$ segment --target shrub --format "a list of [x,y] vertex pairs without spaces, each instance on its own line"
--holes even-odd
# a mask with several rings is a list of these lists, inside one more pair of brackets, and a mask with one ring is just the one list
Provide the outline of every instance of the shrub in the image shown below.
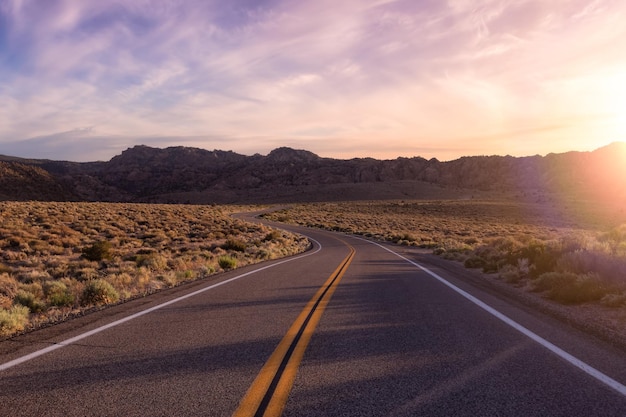
[[546,291],[549,298],[565,304],[577,304],[599,300],[609,293],[609,289],[602,282],[597,274],[577,274],[569,272],[550,272],[541,275],[535,282],[535,289],[539,291]]
[[19,289],[28,292],[32,293],[36,298],[42,299],[44,298],[44,294],[42,284],[39,282],[31,282],[33,283],[24,284],[20,284]]
[[136,259],[136,263],[138,267],[145,267],[153,271],[162,271],[166,270],[168,266],[167,259],[162,254],[154,253],[144,254],[137,255]]
[[533,281],[533,290],[539,292],[547,291],[557,286],[562,285],[569,285],[576,280],[577,274],[569,272],[550,272],[543,274]]
[[107,275],[107,281],[115,288],[119,290],[125,289],[129,290],[133,287],[134,280],[133,276],[127,272],[119,272]]
[[276,230],[273,230],[267,234],[266,235],[263,239],[264,242],[270,241],[274,241],[279,239],[282,237],[282,233],[280,231]]
[[530,275],[533,277],[538,277],[543,274],[549,272],[554,271],[557,262],[561,254],[562,247],[561,249],[558,242],[547,242],[533,241],[525,248],[522,251],[519,258],[524,258],[529,260],[530,268]]
[[226,269],[232,269],[236,268],[237,264],[237,260],[235,258],[228,256],[223,256],[218,259],[218,263],[221,268]]
[[245,251],[247,246],[246,242],[240,240],[234,239],[228,239],[225,243],[221,245],[221,248],[225,250],[232,250],[236,251],[243,252]]
[[181,282],[190,280],[195,279],[196,275],[195,271],[190,270],[186,270],[184,271],[179,271],[175,273],[176,280],[177,282]]
[[163,274],[157,276],[156,279],[161,282],[163,282],[166,287],[172,287],[176,285],[179,281],[178,276],[175,272],[171,271],[170,271]]
[[623,279],[626,275],[626,258],[622,256],[613,255],[596,250],[578,250],[563,255],[556,264],[556,268],[559,270],[577,273],[581,274],[594,272],[600,275],[603,279],[617,283],[624,283]]
[[604,234],[599,237],[599,241],[603,242],[607,242],[609,246],[612,253],[615,254],[624,253],[626,250],[626,223],[615,228]]
[[207,264],[200,268],[200,276],[203,277],[208,276],[215,273],[217,271],[216,270],[214,266],[215,265]]
[[446,253],[446,249],[438,246],[433,249],[433,254],[440,256]]
[[517,268],[520,273],[522,277],[526,277],[529,275],[530,269],[530,265],[529,260],[525,258],[522,258],[517,260]]
[[98,272],[96,269],[89,267],[85,267],[87,268],[82,268],[74,272],[74,278],[79,281],[88,281],[94,279],[98,277]]
[[86,305],[92,304],[97,305],[108,304],[113,303],[119,300],[119,294],[110,283],[102,279],[94,279],[86,284],[81,297],[81,304]]
[[5,273],[0,273],[0,308],[5,307],[9,307],[12,303],[13,299],[17,293],[19,286],[18,282],[14,278],[9,275]]
[[37,313],[44,311],[46,307],[45,303],[36,296],[36,295],[29,291],[19,290],[14,299],[14,303],[24,306],[29,308],[30,312]]
[[70,290],[63,282],[55,281],[47,281],[43,287],[45,295],[49,305],[59,307],[66,307],[74,305],[74,296]]
[[[231,256],[233,260],[223,260],[222,265],[228,269],[265,259],[265,253],[272,257],[295,253],[304,249],[304,245],[293,235],[262,226],[245,223],[231,218],[228,214],[239,209],[234,207],[223,208],[206,206],[93,203],[26,203],[0,202],[0,210],[4,216],[0,226],[0,309],[8,310],[25,304],[35,312],[45,308],[48,316],[62,316],[70,306],[85,310],[92,305],[126,298],[185,280],[203,277],[223,268],[217,265],[219,256]],[[117,293],[97,285],[98,279],[105,279]],[[45,322],[45,317],[32,315],[36,326]],[[262,250],[266,250],[262,256],[256,255]],[[13,301],[21,289],[17,302]],[[264,237],[270,240],[261,244]]]
[[508,264],[503,267],[499,272],[500,278],[509,283],[517,283],[521,281],[524,275],[518,267]]
[[[478,265],[482,261],[482,265],[483,272],[490,273],[497,272],[499,269],[499,267],[506,263],[506,255],[497,248],[497,247],[490,245],[483,245],[475,249],[474,256],[467,259],[475,258],[472,262]],[[478,261],[479,258],[481,261]]]
[[98,261],[107,260],[112,258],[111,243],[107,241],[99,241],[94,243],[90,246],[82,250],[82,256],[88,260],[93,261]]
[[3,337],[9,336],[24,329],[28,321],[29,311],[28,307],[21,305],[17,305],[8,310],[0,309],[0,336]]

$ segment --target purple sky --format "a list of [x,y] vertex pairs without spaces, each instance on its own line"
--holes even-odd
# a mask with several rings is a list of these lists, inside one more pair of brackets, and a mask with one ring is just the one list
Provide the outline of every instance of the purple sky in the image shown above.
[[185,146],[265,154],[280,145],[306,149],[323,156],[339,158],[417,156],[447,160],[466,155],[507,154],[521,156],[573,150],[591,150],[626,137],[626,3],[622,1],[430,0],[393,1],[377,0],[293,0],[289,1],[137,0],[0,0],[0,154],[80,161],[105,160],[138,143],[156,147]]

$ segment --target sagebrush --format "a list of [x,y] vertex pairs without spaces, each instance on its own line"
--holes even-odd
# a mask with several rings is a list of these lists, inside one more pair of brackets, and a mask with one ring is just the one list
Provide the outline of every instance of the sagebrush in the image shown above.
[[249,207],[88,203],[0,202],[0,334],[4,336],[99,305],[114,303],[247,264],[298,253],[306,249],[308,241],[300,236],[231,218],[233,212],[253,209]]
[[354,234],[402,245],[426,248],[447,259],[463,262],[467,268],[478,268],[487,273],[492,273],[509,283],[538,292],[558,302],[569,304],[597,302],[614,307],[626,304],[626,225],[616,225],[606,221],[602,222],[595,216],[573,216],[551,205],[501,201],[446,201],[395,201],[320,203],[300,204],[265,215],[269,219]]

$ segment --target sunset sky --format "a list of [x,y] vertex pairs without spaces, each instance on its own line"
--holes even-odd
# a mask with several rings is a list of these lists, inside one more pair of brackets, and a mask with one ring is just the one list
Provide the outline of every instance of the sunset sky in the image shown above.
[[249,155],[288,146],[335,158],[419,156],[449,160],[468,155],[530,155],[573,150],[589,151],[626,137],[626,1],[539,0],[404,0],[221,0],[0,0],[0,155],[85,161],[106,160],[139,143],[155,147],[182,146],[227,150]]

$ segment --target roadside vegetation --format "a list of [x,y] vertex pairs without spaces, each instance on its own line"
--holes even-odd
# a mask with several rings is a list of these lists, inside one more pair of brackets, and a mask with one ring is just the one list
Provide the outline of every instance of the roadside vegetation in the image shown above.
[[88,203],[1,202],[0,207],[0,337],[7,337],[24,330],[60,320],[96,307],[116,303],[223,271],[262,261],[286,256],[304,251],[309,241],[296,235],[235,219],[230,216],[234,211],[244,211],[244,207]]
[[598,303],[608,307],[620,307],[626,305],[626,224],[619,224],[618,219],[602,219],[591,212],[579,210],[581,206],[571,205],[565,210],[556,205],[502,201],[467,201],[413,201],[318,203],[297,205],[265,215],[269,219],[365,236],[376,240],[429,249],[439,256],[462,263],[468,268],[478,268],[498,279],[563,304]]

